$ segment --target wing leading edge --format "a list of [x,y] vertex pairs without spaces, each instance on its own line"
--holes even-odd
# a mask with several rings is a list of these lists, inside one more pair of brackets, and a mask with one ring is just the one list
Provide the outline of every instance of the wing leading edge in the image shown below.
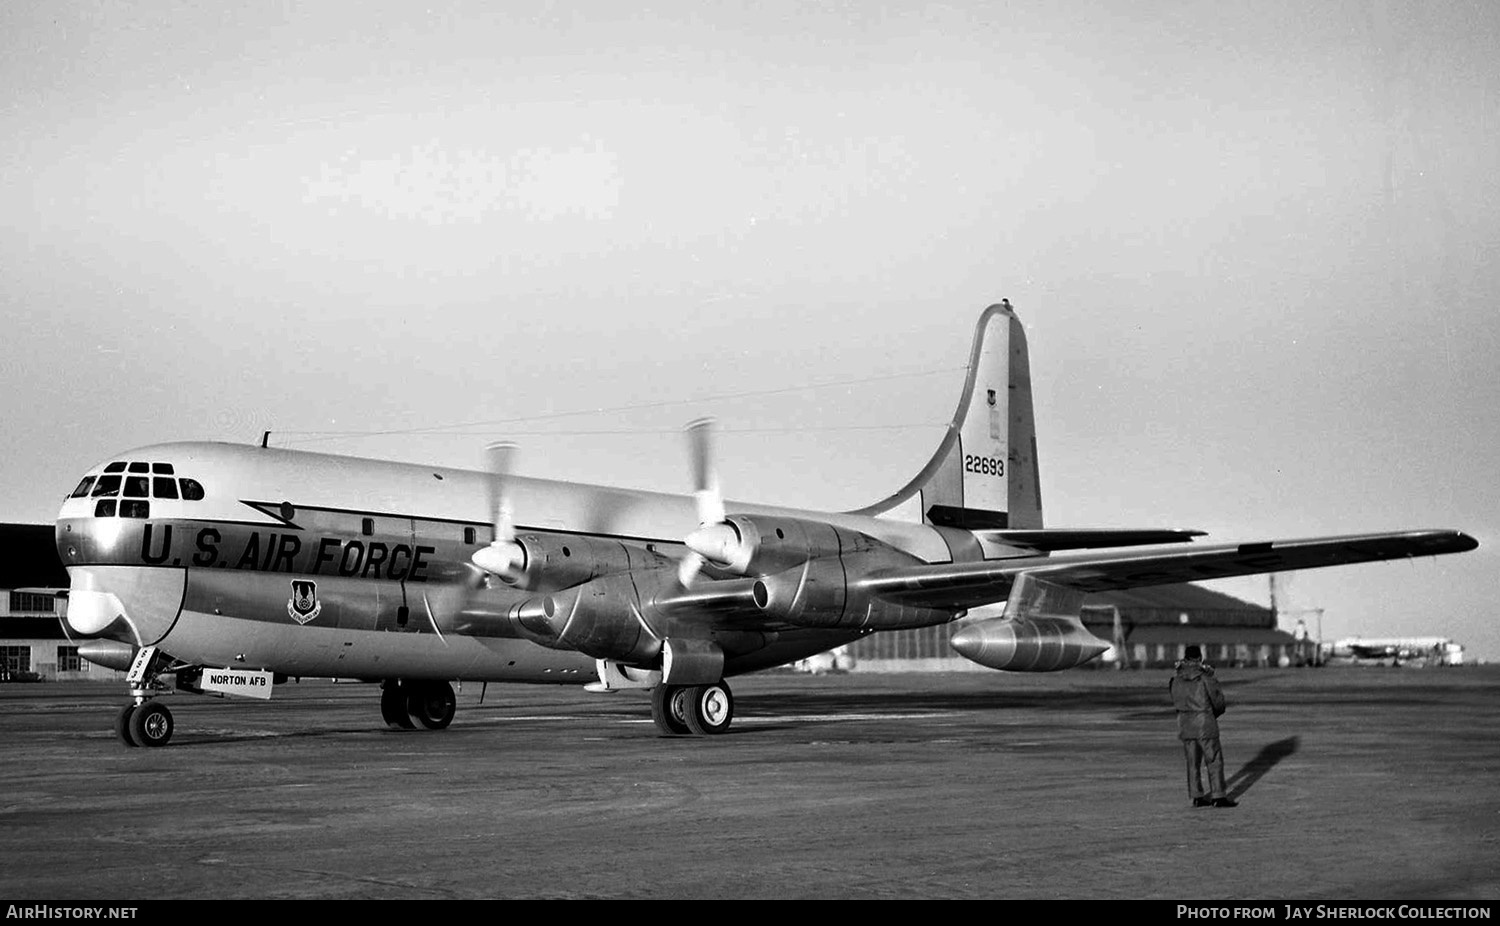
[[1165,549],[1095,552],[1005,559],[977,562],[916,565],[879,570],[858,580],[866,590],[888,601],[929,608],[968,608],[1005,600],[1018,577],[1028,575],[1048,583],[1085,593],[1340,565],[1456,553],[1475,549],[1479,544],[1473,537],[1456,530],[1424,530]]

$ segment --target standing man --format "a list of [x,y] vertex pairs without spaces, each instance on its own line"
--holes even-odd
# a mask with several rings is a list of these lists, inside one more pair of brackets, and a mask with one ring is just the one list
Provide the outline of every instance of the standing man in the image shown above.
[[[1185,753],[1188,787],[1193,806],[1234,807],[1238,804],[1227,796],[1217,717],[1225,711],[1224,695],[1211,667],[1202,662],[1202,653],[1199,645],[1188,645],[1184,652],[1184,658],[1175,664],[1175,674],[1169,682],[1169,689],[1177,715],[1179,734]],[[1201,772],[1207,766],[1209,792],[1205,793]]]

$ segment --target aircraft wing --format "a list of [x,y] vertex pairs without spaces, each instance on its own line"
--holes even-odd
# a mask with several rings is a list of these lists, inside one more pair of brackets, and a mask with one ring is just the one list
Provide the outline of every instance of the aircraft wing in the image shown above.
[[1339,565],[1461,552],[1478,547],[1476,539],[1454,529],[1412,531],[1145,550],[1119,550],[900,567],[876,571],[858,580],[859,584],[880,598],[904,604],[933,608],[967,608],[1004,600],[1018,576],[1027,575],[1084,593]]

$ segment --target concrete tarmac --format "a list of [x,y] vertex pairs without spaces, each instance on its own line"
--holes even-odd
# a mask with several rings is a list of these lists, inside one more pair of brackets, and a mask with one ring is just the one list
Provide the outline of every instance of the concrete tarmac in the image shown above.
[[514,686],[463,686],[456,721],[446,732],[397,732],[380,724],[377,686],[322,681],[283,685],[269,703],[169,695],[177,726],[170,747],[125,748],[110,729],[124,695],[122,683],[0,684],[0,892],[9,900],[571,898],[1030,898],[1305,901],[1380,900],[1496,900],[1500,891],[1500,666],[1452,669],[1221,670],[1230,705],[1223,736],[1234,809],[1190,808],[1164,671],[809,675],[774,673],[731,680],[738,712],[731,732],[719,737],[661,737],[642,693],[595,695],[573,688]]

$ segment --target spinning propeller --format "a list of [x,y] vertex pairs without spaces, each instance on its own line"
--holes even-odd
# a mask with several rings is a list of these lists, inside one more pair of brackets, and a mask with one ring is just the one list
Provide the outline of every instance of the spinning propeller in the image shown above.
[[528,557],[525,546],[515,539],[513,515],[508,492],[508,485],[517,446],[509,442],[498,442],[486,446],[486,461],[490,476],[489,484],[490,506],[494,528],[494,539],[489,545],[474,552],[470,560],[480,568],[510,583],[518,582],[524,574]]
[[[714,466],[714,419],[704,418],[691,422],[685,429],[689,447],[694,496],[699,524],[683,541],[689,552],[679,565],[677,578],[684,587],[692,585],[707,562],[734,571],[748,561],[754,550],[748,550],[739,530],[727,517]],[[475,566],[511,585],[525,580],[530,558],[526,545],[516,539],[509,488],[517,446],[509,442],[497,442],[486,447],[490,509],[494,526],[494,541],[470,555]]]
[[683,540],[690,552],[679,568],[678,579],[684,587],[692,585],[706,561],[722,565],[730,563],[741,546],[741,533],[727,517],[714,465],[713,448],[716,420],[704,417],[690,423],[684,428],[689,447],[693,481],[693,491],[700,526]]

